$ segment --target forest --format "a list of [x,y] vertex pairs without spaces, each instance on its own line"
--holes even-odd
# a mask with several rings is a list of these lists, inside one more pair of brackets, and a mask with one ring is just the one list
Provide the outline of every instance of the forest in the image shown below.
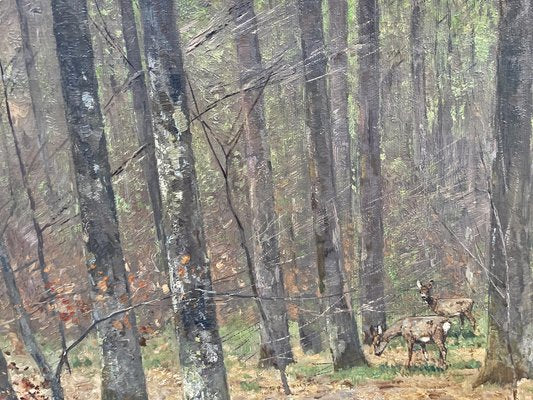
[[533,400],[533,166],[532,162],[533,0],[1,0],[0,15],[0,400],[207,400],[320,399],[327,400],[462,399]]

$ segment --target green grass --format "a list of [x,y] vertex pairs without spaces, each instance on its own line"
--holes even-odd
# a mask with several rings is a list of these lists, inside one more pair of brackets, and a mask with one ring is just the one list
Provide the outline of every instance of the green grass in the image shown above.
[[239,317],[235,317],[226,322],[223,326],[220,327],[220,335],[223,341],[223,347],[226,355],[232,355],[241,360],[245,360],[251,357],[253,357],[258,350],[258,344],[260,340],[259,328],[255,325],[251,325]]
[[466,361],[462,360],[457,362],[452,362],[450,366],[450,368],[455,369],[477,369],[481,367],[481,363],[477,360],[471,359]]

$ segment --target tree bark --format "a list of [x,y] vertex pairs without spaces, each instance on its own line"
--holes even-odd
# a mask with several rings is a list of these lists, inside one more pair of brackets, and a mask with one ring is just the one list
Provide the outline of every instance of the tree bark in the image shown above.
[[360,179],[362,230],[361,234],[362,246],[361,296],[363,332],[368,332],[370,327],[380,325],[385,328],[386,323],[384,293],[384,264],[383,209],[383,187],[381,171],[380,93],[379,11],[377,1],[373,0],[360,0],[357,9],[358,16],[360,48],[358,52],[359,64],[359,93]]
[[423,23],[421,7],[421,0],[411,0],[412,9],[410,25],[411,63],[411,73],[413,89],[412,96],[413,122],[413,156],[415,167],[419,170],[427,164],[427,146],[426,142],[427,138],[426,84],[425,69],[425,52],[423,38]]
[[53,400],[64,400],[63,390],[59,381],[56,377],[45,356],[42,349],[38,343],[31,327],[30,318],[23,305],[22,299],[17,285],[7,249],[4,242],[4,238],[0,236],[0,265],[9,301],[15,312],[16,320],[20,335],[27,351],[33,359],[45,381],[49,383],[52,393]]
[[[235,0],[232,5],[231,13],[236,25],[235,41],[239,66],[239,79],[242,92],[241,99],[242,110],[245,120],[243,124],[251,218],[253,257],[253,279],[262,308],[261,317],[261,335],[260,364],[264,366],[272,365],[282,369],[294,360],[289,339],[288,321],[286,305],[283,299],[285,295],[283,272],[280,265],[280,254],[278,242],[278,217],[275,212],[274,193],[270,148],[263,109],[262,89],[244,90],[264,73],[262,65],[257,29],[257,23],[252,0]],[[264,300],[260,298],[276,298],[277,300]]]
[[152,108],[155,125],[155,142],[164,213],[164,226],[167,236],[167,246],[170,282],[173,299],[176,335],[179,341],[179,356],[183,379],[184,399],[229,399],[228,388],[221,341],[218,331],[215,306],[212,294],[212,283],[204,236],[193,153],[185,86],[186,79],[180,46],[180,41],[173,4],[162,0],[141,0],[140,4],[142,21],[144,29],[144,46],[150,79]]
[[321,4],[321,0],[299,0],[299,17],[305,78],[306,127],[308,134],[308,143],[310,154],[309,165],[312,188],[312,206],[319,278],[319,288],[324,300],[330,349],[332,354],[334,369],[338,370],[366,363],[360,344],[355,320],[345,292],[341,238],[338,223],[334,178],[330,116],[330,107],[327,90],[326,79],[327,62],[324,50]]
[[46,125],[46,120],[44,112],[43,96],[39,81],[39,75],[36,67],[35,56],[31,43],[28,16],[29,11],[27,8],[29,4],[21,0],[16,0],[16,4],[19,20],[22,43],[22,49],[25,67],[28,79],[28,87],[31,100],[31,104],[38,141],[40,157],[43,163],[48,204],[53,205],[58,200],[51,182],[52,168],[50,158],[48,152],[48,137]]
[[[435,53],[435,76],[437,91],[437,113],[434,125],[434,143],[432,151],[432,156],[437,167],[439,181],[437,186],[446,187],[449,182],[447,170],[452,164],[453,121],[452,116],[452,88],[450,58],[452,50],[451,23],[452,18],[449,0],[443,5],[442,0],[436,0]],[[445,22],[446,44],[439,47],[438,35],[439,37],[440,24]],[[444,201],[441,200],[442,206],[445,206]],[[441,11],[444,16],[441,16]],[[445,7],[444,11],[441,9]]]
[[[98,86],[95,73],[92,47],[88,21],[87,4],[85,0],[52,0],[54,26],[68,130],[71,139],[76,181],[85,246],[86,263],[89,274],[93,304],[93,318],[97,320],[131,304],[130,291],[120,239],[105,136],[98,94]],[[105,321],[96,327],[101,342],[102,358],[101,395],[103,400],[148,399],[134,312],[128,312]]]
[[351,141],[349,129],[348,110],[348,57],[347,53],[348,41],[348,29],[347,25],[348,5],[347,0],[328,0],[329,8],[329,33],[330,55],[329,66],[331,106],[331,119],[334,169],[339,219],[339,223],[343,239],[342,243],[345,263],[345,267],[348,271],[352,270],[355,259],[354,223],[352,209],[352,174]]
[[8,372],[7,363],[3,351],[0,351],[0,399],[7,400],[18,400],[15,392],[10,381]]
[[530,211],[531,168],[532,100],[531,95],[532,81],[531,52],[533,19],[530,0],[507,0],[500,3],[499,44],[497,59],[497,79],[495,129],[497,152],[493,166],[491,204],[491,238],[489,250],[489,294],[488,317],[489,321],[488,340],[485,362],[476,384],[490,382],[501,383],[513,383],[515,390],[517,381],[522,378],[533,378],[533,288],[531,272]]
[[142,165],[153,213],[153,218],[160,255],[160,261],[164,271],[168,271],[166,248],[166,237],[163,226],[162,203],[157,170],[157,164],[153,131],[153,123],[150,109],[149,96],[145,79],[145,74],[143,70],[141,54],[132,0],[120,0],[123,35],[130,69],[130,74],[134,76],[138,74],[131,84],[137,136],[140,147],[145,146],[144,155]]

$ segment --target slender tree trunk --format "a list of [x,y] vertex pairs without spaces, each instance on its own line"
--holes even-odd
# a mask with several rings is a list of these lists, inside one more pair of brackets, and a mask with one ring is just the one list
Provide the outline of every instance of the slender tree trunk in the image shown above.
[[[30,209],[32,223],[37,241],[37,253],[39,266],[39,270],[47,298],[52,309],[51,314],[52,318],[57,318],[57,313],[55,310],[56,294],[52,289],[45,258],[44,243],[44,237],[43,230],[37,218],[37,205],[34,192],[30,185],[28,173],[24,162],[22,153],[18,138],[15,129],[8,97],[3,67],[0,64],[0,68],[2,75],[2,83],[3,83],[6,111],[16,154],[23,188],[26,194]],[[62,348],[66,350],[66,338],[65,325],[63,321],[59,319],[58,324]],[[67,359],[67,365],[70,370],[70,367]]]
[[533,289],[531,272],[530,221],[531,157],[532,81],[531,52],[533,19],[531,0],[507,0],[500,3],[499,46],[497,60],[497,80],[495,130],[497,152],[493,167],[491,202],[491,238],[489,252],[489,296],[488,315],[489,319],[488,342],[485,363],[476,384],[488,382],[513,383],[515,390],[517,381],[522,378],[533,378]]
[[31,43],[29,28],[28,13],[30,12],[28,8],[31,4],[21,0],[16,0],[16,5],[18,13],[22,43],[22,47],[24,62],[28,79],[28,85],[35,125],[38,141],[40,157],[43,163],[48,204],[53,204],[58,200],[51,182],[52,170],[51,162],[48,152],[48,136],[44,111],[43,96],[39,82],[39,75],[36,67],[35,56]]
[[[309,236],[305,234],[307,230],[305,227],[298,229],[298,216],[303,211],[303,207],[298,211],[299,206],[296,203],[296,198],[291,198],[290,215],[291,220],[289,229],[290,231],[290,239],[294,245],[295,284],[298,290],[299,296],[303,298],[297,303],[298,307],[298,320],[300,344],[304,353],[317,354],[323,351],[322,333],[323,319],[321,316],[321,303],[318,297],[318,290],[316,269],[313,264],[314,256],[308,240]],[[303,150],[302,154],[306,154]]]
[[359,103],[360,181],[362,228],[361,236],[362,242],[361,298],[363,331],[367,332],[371,326],[386,325],[384,293],[384,260],[383,215],[383,187],[381,171],[380,94],[379,12],[377,0],[360,0],[357,7],[358,16],[360,48],[358,53],[359,57]]
[[[244,135],[251,218],[253,257],[253,278],[262,306],[260,363],[265,366],[272,365],[282,369],[293,360],[289,337],[287,312],[285,303],[282,299],[285,295],[283,272],[280,265],[280,254],[278,242],[277,218],[274,201],[274,192],[270,154],[270,148],[263,109],[263,101],[261,90],[244,90],[263,74],[263,70],[257,33],[257,20],[254,12],[252,0],[235,0],[231,11],[236,27],[235,41],[240,71],[239,78],[242,91],[241,101],[244,118]],[[280,300],[263,301],[263,298],[274,297]]]
[[343,248],[345,267],[348,271],[352,270],[355,257],[354,225],[352,209],[352,174],[351,141],[349,129],[348,110],[348,60],[347,49],[348,29],[347,25],[348,5],[347,0],[328,0],[329,8],[329,25],[330,57],[329,66],[331,105],[331,119],[334,169],[339,219],[343,242]]
[[360,344],[356,323],[345,292],[343,262],[341,240],[337,214],[333,166],[332,145],[329,105],[326,81],[326,72],[327,62],[324,50],[321,4],[321,0],[299,0],[299,16],[305,77],[306,128],[308,132],[308,142],[310,153],[310,173],[312,188],[312,205],[319,277],[319,289],[323,296],[326,313],[329,342],[335,370],[366,364]]
[[[52,0],[54,26],[66,113],[67,124],[71,140],[83,233],[86,249],[86,264],[90,276],[93,319],[99,319],[131,304],[129,284],[121,246],[105,136],[98,94],[98,86],[95,73],[92,47],[88,21],[87,5],[85,0]],[[103,400],[127,400],[148,399],[134,312],[128,312],[98,324],[97,331],[101,342],[102,360],[101,396]]]
[[[439,186],[445,187],[448,183],[447,168],[452,165],[451,157],[453,137],[452,101],[451,70],[449,61],[452,50],[451,23],[451,12],[450,5],[448,0],[443,5],[443,0],[436,0],[435,55],[435,66],[437,93],[437,114],[434,126],[434,141],[433,156],[437,167],[439,182]],[[439,47],[439,34],[441,23],[445,24],[445,34],[446,38],[444,44]],[[441,14],[445,14],[443,18]]]
[[413,152],[414,164],[418,170],[427,164],[427,149],[426,144],[427,136],[426,88],[425,67],[425,52],[423,38],[423,15],[421,9],[422,0],[411,0],[412,8],[410,26],[411,38],[411,70],[413,90],[412,95],[413,121]]
[[14,310],[18,328],[26,349],[34,361],[45,381],[49,383],[52,393],[53,400],[62,400],[64,397],[63,390],[60,383],[46,359],[42,350],[36,339],[35,334],[31,327],[29,315],[24,308],[20,292],[16,283],[15,276],[10,261],[9,255],[6,248],[3,237],[0,237],[0,265],[9,301]]
[[153,123],[150,108],[149,97],[144,74],[137,29],[133,7],[132,0],[120,0],[123,34],[131,76],[139,75],[131,82],[131,87],[136,125],[136,130],[139,146],[145,146],[142,164],[152,208],[154,222],[160,253],[160,261],[164,271],[168,271],[166,248],[166,237],[163,226],[162,205],[157,168],[153,130]]
[[8,372],[7,363],[3,351],[0,350],[0,399],[7,400],[18,400],[15,392],[10,381]]
[[184,399],[229,399],[228,388],[221,341],[218,331],[215,306],[212,294],[212,284],[209,261],[207,257],[192,146],[192,137],[189,128],[189,115],[185,87],[186,80],[180,46],[180,41],[173,4],[162,0],[141,0],[140,4],[144,33],[144,46],[150,77],[152,107],[155,125],[156,153],[158,157],[158,171],[162,192],[165,231],[168,236],[167,247],[171,289],[173,296],[176,334],[179,341],[179,355],[183,378]]

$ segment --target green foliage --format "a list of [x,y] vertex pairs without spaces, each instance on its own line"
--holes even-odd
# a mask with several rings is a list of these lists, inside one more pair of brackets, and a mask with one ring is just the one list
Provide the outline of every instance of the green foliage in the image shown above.
[[247,374],[245,374],[241,377],[245,379],[239,382],[241,388],[246,391],[256,392],[260,391],[261,388],[257,379]]
[[225,354],[236,356],[239,360],[245,360],[254,356],[258,349],[258,345],[260,341],[258,326],[247,322],[241,316],[236,316],[228,321],[222,326],[220,328],[220,334],[223,341],[223,345]]

